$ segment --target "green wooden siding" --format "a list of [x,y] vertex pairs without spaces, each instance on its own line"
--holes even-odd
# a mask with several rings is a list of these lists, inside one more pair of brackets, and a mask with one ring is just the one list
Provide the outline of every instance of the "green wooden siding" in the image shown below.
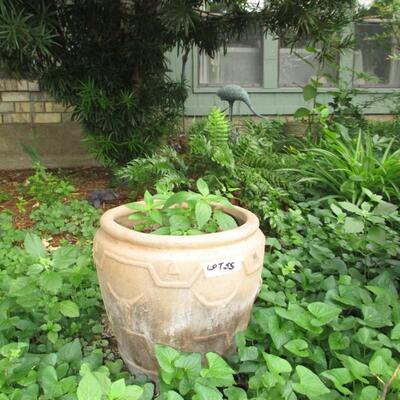
[[[264,77],[262,87],[245,89],[249,92],[253,107],[262,115],[292,115],[300,106],[307,106],[307,103],[303,100],[301,88],[283,87],[278,87],[279,69],[279,42],[269,36],[263,39],[263,69]],[[199,116],[208,114],[213,106],[227,107],[226,102],[221,102],[215,93],[218,87],[201,87],[198,83],[198,53],[195,49],[190,56],[186,68],[186,78],[190,85],[189,96],[186,102],[185,112],[187,116]],[[351,70],[353,66],[353,52],[349,51],[340,57],[340,81],[351,83],[352,75]],[[358,103],[363,103],[379,97],[386,93],[391,93],[400,89],[375,88],[371,89],[358,89],[361,93],[354,99]],[[181,57],[174,51],[168,55],[171,71],[171,77],[179,80],[182,66]],[[389,114],[392,108],[390,100],[384,103],[380,102],[372,105],[365,111],[369,114]],[[320,88],[318,100],[322,103],[328,103],[331,98],[329,88]],[[236,102],[234,111],[235,115],[247,115],[251,114],[244,103]]]

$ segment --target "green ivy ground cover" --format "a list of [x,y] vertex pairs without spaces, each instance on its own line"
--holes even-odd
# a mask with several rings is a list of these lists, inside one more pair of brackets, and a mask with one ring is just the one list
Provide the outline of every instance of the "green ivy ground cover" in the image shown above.
[[[367,191],[365,201],[359,206],[350,203],[324,200],[299,204],[284,211],[277,208],[271,217],[262,287],[249,329],[237,336],[238,352],[227,361],[210,352],[202,363],[200,355],[182,353],[160,345],[157,350],[161,376],[160,393],[155,391],[154,385],[141,377],[132,377],[124,368],[112,343],[104,333],[104,312],[91,255],[91,240],[96,229],[99,213],[85,201],[65,198],[66,193],[56,194],[56,198],[43,199],[32,215],[36,225],[29,230],[15,230],[9,212],[0,212],[0,400],[61,399],[65,400],[146,399],[240,400],[319,399],[394,400],[399,398],[400,304],[398,295],[400,270],[399,251],[399,215],[396,207]],[[72,234],[74,245],[64,239],[54,249],[48,242],[50,235]]]

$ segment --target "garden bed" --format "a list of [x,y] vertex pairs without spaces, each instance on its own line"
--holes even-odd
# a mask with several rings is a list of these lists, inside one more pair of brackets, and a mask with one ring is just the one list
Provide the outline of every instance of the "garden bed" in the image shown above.
[[[87,200],[92,189],[106,189],[115,184],[112,175],[105,169],[64,170],[52,173],[37,165],[35,170],[2,173],[2,198],[0,202],[0,296],[3,300],[0,309],[0,399],[121,400],[183,400],[277,400],[313,399],[396,400],[399,392],[400,316],[399,290],[400,252],[397,175],[379,167],[383,160],[395,173],[400,163],[398,153],[386,138],[376,139],[372,148],[368,132],[361,136],[357,132],[348,138],[328,137],[307,149],[304,143],[288,143],[276,131],[272,136],[269,125],[249,125],[249,130],[233,144],[228,139],[226,121],[215,112],[212,118],[219,121],[212,146],[205,145],[203,127],[191,135],[186,149],[179,154],[167,149],[143,159],[136,159],[119,173],[136,191],[135,197],[140,199],[143,193],[135,182],[145,184],[154,193],[153,187],[165,191],[165,183],[176,180],[178,186],[190,191],[201,169],[214,193],[224,184],[226,195],[257,213],[267,238],[261,290],[253,310],[249,328],[236,336],[237,351],[227,361],[210,351],[203,360],[199,354],[180,352],[167,346],[155,346],[161,381],[158,389],[144,377],[131,375],[123,365],[105,314],[92,258],[92,242],[103,210],[129,201],[129,189],[116,189],[120,197],[96,210]],[[348,166],[338,172],[335,162],[339,159]],[[301,182],[304,177],[316,179],[317,184]],[[192,149],[203,146],[202,152],[196,153]],[[355,153],[360,163],[351,163]],[[150,205],[152,197],[148,193],[145,197]],[[333,179],[341,172],[339,184]],[[361,180],[351,179],[357,173]]]

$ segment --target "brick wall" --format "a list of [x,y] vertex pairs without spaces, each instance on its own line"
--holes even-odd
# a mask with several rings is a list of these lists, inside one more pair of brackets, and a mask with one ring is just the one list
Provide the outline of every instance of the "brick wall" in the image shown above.
[[0,79],[0,169],[20,169],[32,167],[32,161],[26,151],[26,146],[34,148],[39,155],[42,162],[50,168],[89,166],[97,165],[89,153],[85,145],[82,141],[84,134],[82,127],[79,123],[71,121],[72,109],[68,109],[62,104],[57,103],[46,93],[41,91],[37,81],[6,79]]
[[71,120],[72,110],[67,108],[62,104],[57,103],[46,93],[40,90],[38,83],[35,81],[8,79],[0,79],[0,124],[58,124],[63,122],[67,122]]

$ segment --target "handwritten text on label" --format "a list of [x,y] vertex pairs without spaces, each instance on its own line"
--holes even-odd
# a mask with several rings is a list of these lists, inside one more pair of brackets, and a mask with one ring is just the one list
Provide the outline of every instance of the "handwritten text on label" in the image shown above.
[[203,269],[205,273],[206,277],[211,277],[224,275],[235,272],[240,270],[242,266],[242,259],[236,258],[237,259],[214,260],[203,264]]

